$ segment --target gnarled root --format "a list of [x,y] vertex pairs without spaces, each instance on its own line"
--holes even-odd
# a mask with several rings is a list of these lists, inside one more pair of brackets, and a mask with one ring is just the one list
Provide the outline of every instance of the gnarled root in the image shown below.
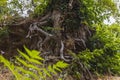
[[64,49],[64,44],[62,40],[61,39],[61,44],[60,55],[61,59],[62,59],[67,62],[71,61],[67,59],[64,57],[64,51],[63,53]]

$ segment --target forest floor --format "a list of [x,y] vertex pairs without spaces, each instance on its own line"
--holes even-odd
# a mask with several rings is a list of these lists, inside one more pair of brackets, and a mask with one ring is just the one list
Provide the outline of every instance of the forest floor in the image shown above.
[[114,76],[105,76],[102,78],[96,79],[99,80],[120,80],[120,77]]
[[[7,69],[3,69],[5,70],[0,70],[0,80],[14,80],[13,77],[12,73]],[[103,76],[97,79],[94,80],[120,80],[120,77],[114,76]],[[70,77],[65,80],[76,80],[74,79],[69,76]]]

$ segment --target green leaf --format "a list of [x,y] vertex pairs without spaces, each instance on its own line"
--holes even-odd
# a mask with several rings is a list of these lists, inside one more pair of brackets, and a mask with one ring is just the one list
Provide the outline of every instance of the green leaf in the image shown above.
[[[42,66],[42,63],[38,60],[33,59],[31,58],[27,55],[19,50],[17,51],[27,60],[32,63],[32,62],[37,64],[41,64]],[[33,54],[32,53],[32,55],[33,55]]]
[[53,69],[58,70],[56,71],[62,72],[61,69],[60,69],[55,65],[53,65]]
[[32,53],[36,55],[30,56],[35,59],[44,60],[42,57],[39,57],[40,52],[36,50],[32,50]]
[[55,74],[57,74],[57,72],[53,69],[51,65],[49,65],[48,68],[49,72],[51,72]]
[[[30,71],[23,69],[25,68],[20,67],[16,67],[18,71],[21,71],[22,73],[28,74],[34,77],[35,78],[37,79],[35,80],[38,80],[39,79],[37,75]],[[24,75],[25,74],[23,74],[23,75]]]
[[30,57],[35,59],[44,60],[44,59],[39,56],[40,52],[36,50],[32,50],[32,51],[28,49],[24,46],[24,48]]
[[34,68],[32,69],[41,70],[39,68],[31,64],[28,64],[23,60],[18,57],[16,57],[16,58],[20,63],[29,68]]
[[62,61],[60,61],[56,63],[56,66],[60,68],[64,68],[68,67],[68,64]]
[[51,74],[46,70],[48,69],[43,68],[43,72],[50,77],[52,77]]

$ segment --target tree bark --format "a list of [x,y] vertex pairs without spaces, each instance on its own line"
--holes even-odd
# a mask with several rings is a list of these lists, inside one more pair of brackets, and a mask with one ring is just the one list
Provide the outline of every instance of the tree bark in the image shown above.
[[[10,35],[5,38],[2,39],[5,41],[1,42],[0,43],[0,49],[5,52],[4,55],[9,57],[13,55],[12,53],[16,53],[16,48],[18,48],[22,50],[23,45],[25,45],[29,48],[32,49],[36,49],[40,51],[41,51],[44,56],[53,55],[53,56],[57,55],[58,56],[63,60],[67,62],[71,61],[71,57],[68,53],[68,50],[70,50],[77,54],[78,53],[86,49],[87,48],[87,43],[89,39],[91,36],[91,32],[87,24],[82,23],[79,12],[80,7],[80,3],[79,0],[51,0],[51,1],[48,6],[49,6],[46,11],[48,10],[48,13],[40,18],[37,19],[39,20],[34,19],[30,19],[22,21],[17,24],[11,24],[6,26],[8,26],[10,30],[9,34]],[[50,28],[50,30],[45,30],[45,28]],[[91,79],[91,74],[90,77]],[[47,26],[49,27],[46,27]]]
[[[11,49],[14,52],[14,51],[16,48],[20,48],[23,46],[21,45],[26,45],[30,48],[33,49],[37,49],[41,51],[42,52],[48,52],[55,55],[62,55],[61,58],[65,60],[65,56],[63,55],[68,55],[68,54],[67,50],[71,50],[76,53],[77,53],[86,49],[88,40],[91,35],[91,31],[89,30],[88,25],[82,23],[79,12],[80,7],[80,3],[79,0],[51,0],[48,6],[45,11],[49,11],[44,16],[37,19],[27,19],[17,23],[7,24],[3,24],[0,26],[8,26],[10,30],[9,32],[9,36],[5,39],[9,39],[7,43],[5,42],[1,42],[1,47],[1,51],[8,51],[5,53],[11,53]],[[13,47],[9,47],[10,49],[7,49],[7,47],[3,48],[2,47],[5,44],[7,44],[7,46],[14,46],[15,49],[13,49],[11,48]],[[44,27],[47,26],[51,28],[50,30],[46,30],[44,29],[48,27]],[[53,43],[54,45],[50,44]],[[35,46],[38,45],[40,46]],[[37,40],[34,40],[35,39]]]

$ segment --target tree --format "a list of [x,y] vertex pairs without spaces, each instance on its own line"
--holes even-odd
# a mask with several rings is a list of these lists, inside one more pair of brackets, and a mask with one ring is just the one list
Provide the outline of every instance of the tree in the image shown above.
[[[21,3],[22,0],[12,0],[10,4],[9,2],[8,5],[15,6],[18,8],[16,9],[13,7],[8,8],[6,5],[6,8],[11,9],[8,11],[11,11],[8,17],[7,15],[5,19],[1,24],[2,30],[4,31],[3,27],[7,27],[9,28],[5,28],[6,31],[8,31],[8,35],[3,37],[0,42],[0,49],[4,51],[8,51],[5,53],[15,53],[16,48],[18,48],[22,49],[22,46],[25,45],[29,48],[32,49],[36,49],[47,55],[60,55],[60,58],[64,60],[65,61],[69,62],[71,57],[68,57],[68,50],[70,50],[77,54],[82,51],[86,50],[87,48],[90,49],[89,40],[94,34],[96,30],[93,30],[93,24],[101,24],[102,26],[103,21],[112,15],[117,15],[117,11],[115,6],[112,0],[63,0],[40,0],[42,1],[36,0],[31,0],[30,5],[29,7],[33,7],[33,13],[29,15],[33,17],[25,18],[21,17],[19,14],[20,11],[23,12],[23,8],[28,7]],[[7,56],[11,56],[11,54],[3,54]],[[6,44],[5,46],[3,45]]]

